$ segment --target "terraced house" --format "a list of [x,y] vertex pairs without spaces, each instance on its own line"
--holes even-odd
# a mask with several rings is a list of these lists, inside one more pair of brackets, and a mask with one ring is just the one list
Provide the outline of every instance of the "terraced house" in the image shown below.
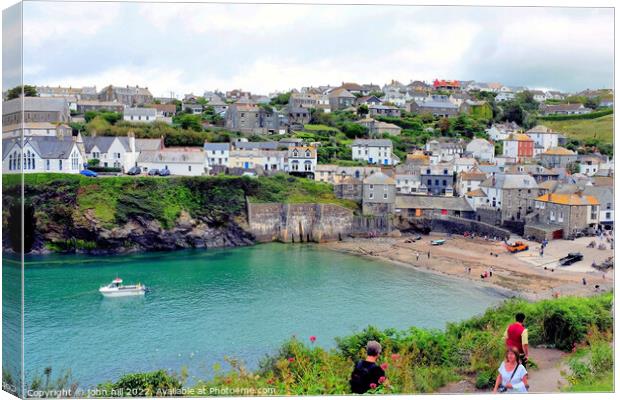
[[352,145],[352,159],[365,161],[369,164],[388,165],[396,165],[400,160],[393,153],[393,145],[391,140],[387,139],[355,139]]
[[[549,193],[536,198],[535,205],[536,216],[531,220],[530,225],[535,227],[538,222],[550,226],[545,232],[550,232],[553,238],[557,238],[561,237],[565,239],[574,238],[577,233],[596,226],[599,222],[600,218],[599,213],[599,201],[593,196],[584,194],[580,191],[576,193]],[[526,232],[533,232],[532,226]]]

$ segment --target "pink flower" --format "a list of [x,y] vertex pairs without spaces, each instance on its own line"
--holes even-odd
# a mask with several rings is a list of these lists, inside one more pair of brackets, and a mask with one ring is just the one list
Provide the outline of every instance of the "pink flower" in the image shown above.
[[385,382],[386,378],[385,376],[381,376],[378,381],[379,384],[383,384]]
[[387,370],[389,365],[387,364],[389,363],[383,363],[382,365],[381,363],[381,367],[383,370]]
[[391,355],[391,359],[394,361],[398,360],[400,357],[400,355],[395,353]]
[[294,357],[290,357],[289,359],[288,357],[288,362],[291,363],[292,363],[296,360],[295,359]]
[[317,339],[316,336],[310,336],[309,338],[310,342],[314,343],[316,340]]
[[373,383],[371,383],[370,386],[371,389],[375,389],[377,386],[377,384]]

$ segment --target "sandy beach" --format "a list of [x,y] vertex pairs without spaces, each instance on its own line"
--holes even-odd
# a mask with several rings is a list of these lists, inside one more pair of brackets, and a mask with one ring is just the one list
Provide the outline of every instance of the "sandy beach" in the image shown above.
[[[474,281],[479,284],[495,288],[509,296],[516,295],[532,300],[551,298],[556,293],[560,296],[572,295],[587,296],[598,292],[594,285],[599,285],[599,292],[613,289],[613,269],[605,273],[590,267],[593,261],[599,263],[614,255],[607,242],[607,250],[586,247],[592,240],[601,241],[590,237],[577,239],[573,241],[559,240],[550,241],[541,257],[539,252],[540,244],[513,237],[511,241],[520,240],[529,245],[529,250],[514,254],[509,253],[502,242],[459,236],[449,236],[445,234],[422,235],[420,240],[409,243],[414,236],[386,237],[367,239],[351,238],[338,242],[332,242],[324,244],[330,249],[383,260],[418,269]],[[582,252],[584,259],[570,266],[559,266],[558,260],[570,252]],[[446,239],[445,244],[438,246],[431,246],[431,240]],[[486,272],[491,275],[483,279],[480,275]],[[585,277],[586,285],[582,284]]]

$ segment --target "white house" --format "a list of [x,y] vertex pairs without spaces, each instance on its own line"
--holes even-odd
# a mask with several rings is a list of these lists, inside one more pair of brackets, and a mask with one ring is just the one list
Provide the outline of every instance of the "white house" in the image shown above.
[[154,108],[138,108],[128,107],[124,109],[123,116],[124,121],[136,122],[151,123],[157,121],[157,110]]
[[427,194],[426,186],[422,183],[421,178],[419,174],[408,173],[406,174],[395,174],[396,188],[396,192],[399,194],[414,194],[423,195]]
[[81,137],[79,136],[57,137],[37,136],[24,138],[23,150],[21,144],[21,140],[16,138],[10,139],[3,139],[3,172],[8,173],[24,173],[47,172],[76,173],[83,169],[84,159],[80,146]]
[[104,136],[84,137],[84,144],[87,160],[99,160],[99,166],[107,167],[120,168],[123,172],[127,172],[131,168],[137,165],[138,152],[136,149],[136,139],[130,131],[130,135],[125,137]]
[[171,175],[188,176],[198,176],[203,175],[206,171],[207,165],[203,148],[179,147],[171,147],[157,150],[145,150],[140,152],[137,161],[138,166],[145,172],[154,169],[160,170],[163,169],[168,169]]
[[496,102],[501,102],[513,100],[515,98],[515,94],[510,92],[499,92],[495,98]]
[[558,147],[558,143],[559,133],[555,132],[551,129],[543,125],[538,125],[533,128],[525,132],[537,145],[542,146],[543,152],[548,150],[553,147]]
[[285,171],[288,169],[287,160],[288,151],[280,150],[270,150],[262,148],[252,148],[238,149],[236,148],[230,151],[229,164],[230,167],[246,169],[262,169],[263,171],[270,172]]
[[488,141],[484,139],[479,138],[475,138],[466,145],[466,151],[470,153],[477,159],[484,162],[493,162],[495,154],[495,148],[493,144]]
[[229,159],[230,157],[230,143],[208,143],[208,142],[204,144],[205,157],[206,157],[208,166],[211,167],[217,165],[228,167],[230,163]]
[[472,158],[463,157],[459,158],[455,158],[451,163],[453,167],[453,171],[455,174],[459,174],[459,173],[468,171],[475,167],[478,163],[477,163],[476,159]]
[[509,135],[513,133],[517,133],[520,129],[520,128],[516,123],[512,122],[506,122],[508,123],[497,124],[493,124],[492,127],[485,130],[489,137],[493,141],[498,141],[505,140]]
[[391,140],[387,139],[356,139],[352,145],[352,159],[365,161],[370,164],[391,165],[397,164],[399,160],[393,153],[393,145]]
[[290,146],[288,152],[288,171],[293,172],[314,173],[317,165],[317,154],[316,147],[312,146]]

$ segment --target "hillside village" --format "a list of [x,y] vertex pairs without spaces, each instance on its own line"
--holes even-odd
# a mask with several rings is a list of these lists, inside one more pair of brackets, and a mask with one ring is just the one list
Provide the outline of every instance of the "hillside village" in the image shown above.
[[471,81],[437,80],[430,83],[415,80],[406,85],[393,80],[385,85],[346,83],[336,86],[305,87],[261,96],[243,90],[207,91],[201,97],[190,93],[181,99],[154,97],[148,88],[134,86],[97,88],[26,86],[21,98],[21,87],[3,94],[3,173],[49,172],[94,175],[96,180],[119,174],[150,175],[159,180],[167,176],[239,175],[260,176],[285,173],[331,184],[337,198],[357,201],[361,215],[388,215],[407,220],[423,217],[444,216],[474,220],[502,227],[535,240],[578,237],[602,226],[612,228],[614,219],[612,144],[602,135],[579,139],[547,126],[555,121],[585,121],[613,114],[613,93],[609,90],[588,90],[570,94]]

